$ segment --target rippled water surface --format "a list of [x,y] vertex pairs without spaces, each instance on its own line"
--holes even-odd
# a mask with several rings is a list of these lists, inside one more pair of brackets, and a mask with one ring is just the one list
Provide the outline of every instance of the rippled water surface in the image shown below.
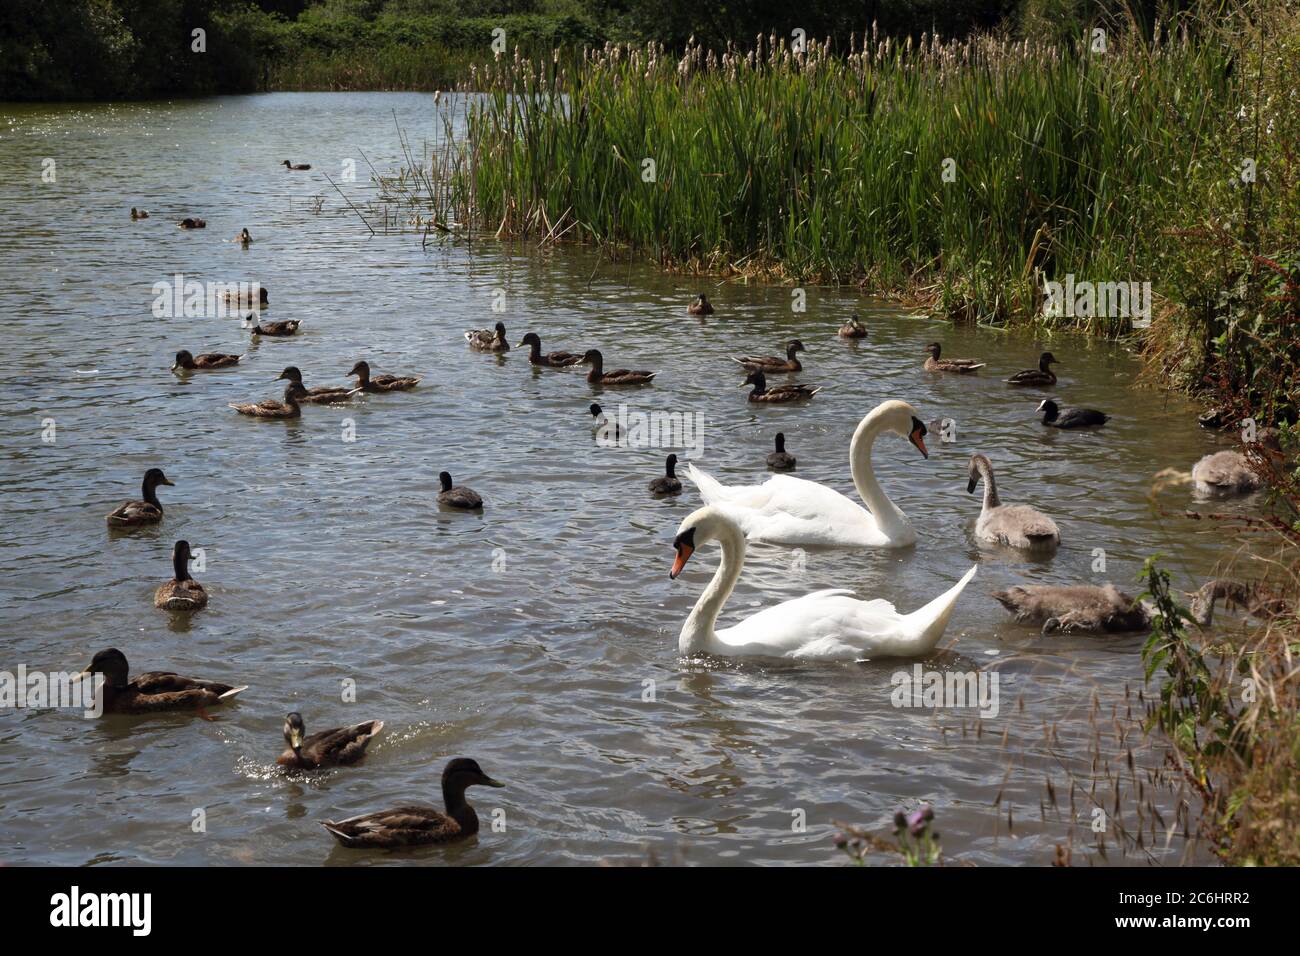
[[[695,863],[835,863],[834,820],[887,834],[895,809],[933,803],[946,856],[975,863],[1050,863],[1057,844],[1073,846],[1074,863],[1173,863],[1205,856],[1172,826],[1180,793],[1153,777],[1163,755],[1138,734],[1141,637],[1044,636],[1011,622],[989,593],[1016,582],[1116,582],[1131,592],[1143,557],[1163,549],[1182,588],[1210,570],[1220,540],[1187,531],[1185,489],[1148,500],[1152,475],[1216,448],[1182,399],[1130,388],[1138,363],[1116,345],[952,329],[837,290],[809,288],[807,312],[792,315],[789,289],[671,276],[570,248],[422,243],[410,233],[370,235],[324,175],[360,206],[373,197],[366,160],[385,170],[399,161],[398,125],[419,145],[436,134],[431,97],[411,94],[280,94],[125,106],[0,107],[0,201],[12,214],[0,237],[4,535],[0,542],[0,669],[79,669],[103,646],[122,648],[136,670],[168,669],[252,686],[211,723],[191,717],[83,719],[65,710],[0,711],[0,861],[53,863],[500,864],[659,860]],[[461,332],[504,318],[513,340],[534,329],[548,348],[601,347],[609,365],[660,370],[653,387],[598,395],[605,407],[703,413],[702,466],[729,484],[762,481],[773,433],[783,429],[804,476],[853,496],[846,451],[855,423],[882,399],[908,399],[927,421],[954,419],[956,441],[930,436],[930,460],[890,435],[875,446],[880,481],[918,527],[920,543],[907,551],[809,553],[802,571],[789,551],[756,547],[721,623],[819,587],[845,586],[913,610],[980,563],[930,667],[998,673],[1002,700],[998,717],[892,707],[890,676],[910,663],[764,665],[682,660],[676,634],[718,560],[710,545],[677,582],[668,580],[675,526],[700,502],[691,484],[678,499],[652,500],[645,483],[661,471],[664,449],[598,448],[586,409],[594,395],[580,374],[531,370],[521,350],[502,358],[468,352]],[[437,801],[441,765],[459,753],[474,757],[508,789],[470,792],[483,818],[506,823],[461,846],[397,855],[340,850],[313,821],[403,802]],[[992,457],[1005,501],[1034,503],[1056,517],[1065,544],[1047,563],[979,552],[969,536],[980,502],[964,490],[972,451]],[[235,318],[153,318],[153,284],[179,273],[200,281],[258,280],[271,291],[268,319],[303,319],[301,335],[251,345]],[[360,357],[380,371],[423,375],[418,390],[307,410],[297,422],[255,422],[226,404],[278,396],[283,366],[301,366],[308,385],[339,384]],[[310,730],[377,716],[388,724],[363,766],[293,781],[274,771],[284,713],[301,710]],[[771,353],[789,335],[809,346],[802,379],[828,388],[804,409],[749,406],[729,354]],[[999,379],[1032,364],[1046,343],[1062,361],[1056,396],[1115,415],[1099,433],[1057,433],[1034,421],[1042,391],[1009,389]],[[152,607],[152,590],[170,575],[169,548],[180,537],[205,550],[209,608],[185,621]],[[110,534],[103,519],[154,465],[170,476],[161,528]],[[167,368],[177,350],[249,352],[238,368],[177,378]],[[988,361],[979,377],[933,376],[921,370],[923,344],[939,337],[949,354]],[[437,472],[445,469],[485,497],[483,515],[439,512]],[[1118,784],[1123,809],[1098,852],[1090,799],[1111,807]],[[866,316],[870,338],[845,344],[833,333],[853,308]],[[684,303],[703,287],[719,308],[708,323],[686,316]],[[1153,798],[1166,824],[1135,844]],[[184,233],[172,223],[187,214],[207,218],[207,230]],[[245,225],[257,240],[247,251],[229,240]],[[58,182],[42,183],[43,159],[54,159]],[[287,158],[315,168],[292,174],[276,164]],[[355,681],[357,703],[342,702],[344,681]],[[153,214],[132,224],[131,205]]]

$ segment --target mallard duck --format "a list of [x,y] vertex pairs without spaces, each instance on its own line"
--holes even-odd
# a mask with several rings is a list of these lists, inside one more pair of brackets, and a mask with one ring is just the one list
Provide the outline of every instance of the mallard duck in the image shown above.
[[924,363],[925,370],[931,372],[950,372],[962,374],[972,373],[985,366],[985,364],[972,359],[941,359],[941,346],[937,341],[926,345],[924,351],[929,354]]
[[200,229],[206,227],[206,221],[200,218],[194,217],[185,217],[176,224],[183,229]]
[[821,387],[804,384],[784,384],[768,389],[765,374],[760,370],[754,370],[739,387],[754,386],[748,397],[749,402],[776,403],[785,403],[810,399],[821,390]]
[[284,401],[268,400],[257,403],[232,403],[228,406],[243,415],[254,417],[282,419],[301,417],[301,409],[299,404],[306,396],[306,390],[301,384],[291,381],[284,391]]
[[655,478],[649,482],[649,490],[656,495],[674,495],[680,493],[682,489],[682,485],[675,473],[675,467],[678,461],[676,454],[668,454],[665,463],[665,475]]
[[714,314],[714,308],[709,301],[704,293],[699,293],[688,306],[688,314],[695,315],[710,315]]
[[477,834],[479,823],[477,815],[465,799],[465,791],[469,786],[482,785],[499,788],[506,785],[487,776],[473,759],[455,758],[448,763],[442,774],[442,790],[445,812],[426,806],[406,806],[361,815],[338,821],[322,821],[321,825],[346,848],[391,848],[443,843]]
[[1042,424],[1060,429],[1075,429],[1103,425],[1109,420],[1109,416],[1095,409],[1069,407],[1061,409],[1054,400],[1047,399],[1042,401],[1036,410],[1043,412]]
[[867,336],[867,328],[861,321],[858,313],[853,313],[849,319],[838,331],[838,336],[842,338],[851,339],[863,338]]
[[556,368],[568,367],[583,363],[585,355],[563,351],[554,351],[542,354],[540,338],[536,333],[530,332],[525,335],[517,346],[522,347],[526,345],[530,347],[529,360],[530,364],[534,366]]
[[1044,551],[1056,548],[1060,542],[1059,530],[1051,518],[1031,506],[1002,504],[999,498],[990,460],[982,454],[974,454],[969,461],[967,492],[972,494],[982,479],[984,484],[984,494],[982,510],[975,527],[975,538],[983,543],[1036,551]]
[[285,160],[280,164],[286,167],[286,169],[296,171],[306,171],[312,168],[310,164],[292,164],[289,160]]
[[1087,585],[1065,586],[1049,585],[1015,586],[993,595],[1006,609],[1014,614],[1016,622],[1041,625],[1043,633],[1060,632],[1124,632],[1144,629],[1150,624],[1150,608],[1121,592],[1111,583],[1103,586]]
[[168,479],[160,468],[149,468],[143,476],[142,489],[142,500],[125,502],[106,517],[109,525],[120,527],[137,526],[158,523],[163,518],[163,508],[156,495],[156,489],[159,485],[174,486],[173,482]]
[[316,769],[357,763],[364,755],[368,744],[385,727],[382,721],[374,720],[350,726],[330,729],[306,737],[304,721],[298,712],[290,712],[285,719],[283,734],[288,747],[277,759],[277,764],[293,769]]
[[1050,351],[1041,352],[1038,368],[1020,371],[1008,378],[1005,382],[1017,386],[1051,386],[1056,384],[1057,376],[1050,370],[1050,364],[1059,364]]
[[506,329],[503,322],[498,321],[493,329],[473,330],[468,330],[464,332],[465,339],[474,350],[489,352],[502,352],[510,350],[510,345],[506,337]]
[[793,470],[796,466],[796,458],[785,451],[785,437],[783,432],[778,432],[775,437],[775,451],[769,454],[766,459],[768,467],[773,470],[780,471]]
[[1191,473],[1195,490],[1202,496],[1215,497],[1226,497],[1254,492],[1263,486],[1263,480],[1253,467],[1246,455],[1236,450],[1225,450],[1202,457],[1193,467]]
[[592,367],[587,376],[587,381],[592,384],[611,385],[633,385],[650,383],[658,372],[639,370],[617,369],[610,372],[603,372],[603,356],[599,350],[590,349],[583,356],[581,364],[588,364]]
[[194,611],[205,607],[208,601],[208,596],[202,585],[190,576],[188,565],[191,558],[191,550],[187,540],[176,541],[173,551],[174,578],[162,584],[156,589],[154,599],[155,607],[172,611]]
[[245,356],[227,353],[202,353],[197,356],[192,355],[188,350],[181,350],[176,353],[174,365],[170,367],[172,371],[190,370],[205,370],[216,369],[235,365]]
[[103,711],[108,713],[133,714],[182,710],[198,710],[229,701],[248,687],[185,677],[171,672],[146,672],[128,681],[129,665],[123,653],[113,647],[96,653],[86,669],[73,677],[76,681],[95,674],[102,675],[104,682],[102,694]]
[[620,435],[620,428],[617,422],[611,421],[606,417],[601,406],[593,402],[589,407],[589,411],[593,419],[593,430],[617,439]]
[[449,472],[443,471],[439,476],[441,490],[437,497],[438,503],[452,508],[467,510],[476,510],[484,507],[480,495],[468,487],[460,486],[454,486]]
[[277,380],[286,380],[304,387],[304,392],[298,396],[298,400],[302,402],[326,404],[345,401],[355,393],[355,389],[344,387],[320,387],[308,389],[303,386],[302,375],[297,366],[290,366],[285,368]]
[[132,207],[131,210],[131,220],[137,220],[150,218],[147,210],[139,209]]
[[807,351],[801,341],[795,339],[788,342],[786,348],[786,357],[762,356],[732,357],[734,361],[750,370],[761,370],[767,373],[789,372],[793,373],[801,371],[803,367],[796,356],[799,351]]
[[348,377],[355,376],[359,379],[358,389],[362,391],[371,392],[382,392],[411,389],[420,383],[421,378],[412,376],[398,376],[387,374],[371,377],[369,364],[364,361],[358,361],[348,373]]
[[234,240],[244,246],[248,245],[253,241],[248,229],[247,228],[243,228]]
[[[255,295],[251,289],[240,288],[235,290],[224,292],[222,297],[225,304],[237,307],[254,307],[254,299]],[[258,284],[256,288],[256,308],[260,309],[269,307],[269,294],[266,288]],[[250,315],[245,318],[245,321],[252,321],[254,316]]]
[[262,324],[252,321],[250,316],[248,328],[252,336],[285,337],[295,335],[301,324],[302,320],[284,320]]

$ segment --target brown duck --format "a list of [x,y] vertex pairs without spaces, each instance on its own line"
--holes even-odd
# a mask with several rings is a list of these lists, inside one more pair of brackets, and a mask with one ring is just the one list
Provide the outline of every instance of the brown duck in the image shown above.
[[306,737],[303,718],[296,711],[287,715],[282,732],[288,747],[277,759],[277,764],[293,769],[316,769],[357,763],[364,755],[368,744],[385,727],[382,721],[373,720],[350,726],[330,729]]
[[252,336],[285,337],[294,335],[298,330],[302,320],[285,320],[261,324],[253,321],[251,315],[246,321],[250,323],[249,330]]
[[929,355],[924,363],[925,370],[932,372],[949,372],[963,374],[973,373],[987,364],[971,359],[941,359],[941,345],[935,341],[926,346],[924,350]]
[[[228,406],[243,415],[254,417],[283,419],[300,417],[301,413],[299,402],[306,398],[306,390],[301,384],[291,381],[285,390],[283,401],[269,400],[258,403],[233,403]],[[283,374],[278,378],[284,378]]]
[[1041,352],[1038,368],[1020,371],[1008,378],[1005,382],[1017,386],[1051,386],[1056,384],[1058,378],[1050,368],[1050,364],[1060,364],[1049,351]]
[[169,711],[196,710],[202,713],[203,708],[229,701],[248,687],[185,677],[171,672],[147,672],[128,680],[129,670],[127,659],[118,649],[110,648],[98,652],[84,671],[75,676],[74,681],[99,673],[104,679],[102,698],[104,711],[108,713],[137,714]]
[[364,361],[358,361],[347,375],[358,377],[358,389],[367,392],[382,392],[411,389],[420,383],[421,378],[413,376],[399,376],[388,374],[371,377],[369,364]]
[[156,495],[156,488],[160,485],[173,486],[173,482],[166,478],[163,471],[158,468],[149,468],[143,476],[141,500],[125,502],[108,515],[106,519],[109,525],[117,527],[131,527],[158,523],[163,518],[163,508]]
[[592,367],[587,376],[587,381],[592,384],[611,385],[633,385],[650,383],[658,372],[640,370],[618,369],[608,372],[603,371],[603,356],[599,350],[591,349],[583,355],[582,364],[587,364]]
[[802,371],[802,366],[797,357],[797,352],[807,351],[801,341],[795,339],[788,342],[786,348],[786,357],[764,356],[733,357],[733,360],[750,370],[761,370],[766,373],[795,372]]
[[206,227],[206,221],[200,218],[194,217],[187,217],[177,222],[177,225],[183,229],[200,229]]
[[688,306],[688,314],[705,316],[714,314],[714,308],[709,301],[704,293],[699,293]]
[[174,578],[156,588],[154,599],[155,607],[172,611],[194,611],[205,607],[208,601],[208,596],[202,585],[191,577],[188,566],[191,558],[191,550],[187,540],[176,541],[173,551]]
[[196,356],[186,350],[181,350],[176,353],[174,365],[170,369],[174,371],[210,370],[236,365],[244,356],[227,353],[202,353]]
[[465,791],[469,786],[482,785],[498,788],[506,786],[487,776],[473,759],[457,758],[448,763],[442,774],[442,789],[445,811],[426,806],[406,806],[361,815],[338,821],[322,821],[321,825],[344,846],[350,848],[395,848],[444,843],[471,836],[479,830],[478,816],[465,799]]
[[464,332],[465,339],[474,350],[489,352],[505,352],[511,348],[506,336],[506,328],[503,322],[498,321],[492,329],[468,330]]
[[821,387],[803,384],[784,384],[768,389],[765,375],[762,370],[754,370],[739,387],[754,386],[748,396],[748,401],[756,403],[786,403],[810,399],[821,390]]
[[838,331],[838,337],[849,339],[854,339],[866,337],[868,333],[866,326],[862,323],[857,313],[853,313],[850,318]]
[[525,335],[518,344],[520,348],[526,345],[530,348],[529,359],[530,364],[534,366],[556,368],[569,367],[583,363],[585,355],[563,351],[542,352],[540,338],[536,333],[530,332]]
[[356,390],[346,387],[335,387],[327,386],[308,389],[303,385],[302,374],[298,367],[290,366],[285,368],[277,380],[287,380],[304,388],[303,393],[297,396],[298,401],[302,402],[326,404],[345,401],[353,395]]

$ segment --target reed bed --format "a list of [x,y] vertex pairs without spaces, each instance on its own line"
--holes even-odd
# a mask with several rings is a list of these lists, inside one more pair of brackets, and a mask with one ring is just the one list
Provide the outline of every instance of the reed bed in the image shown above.
[[[514,237],[579,239],[651,256],[667,268],[726,274],[744,273],[800,281],[861,284],[922,295],[954,317],[1000,319],[1035,311],[1043,275],[1109,281],[1148,281],[1159,213],[1186,182],[1201,139],[1228,106],[1228,53],[1218,45],[1195,43],[1184,29],[1176,34],[1107,36],[1105,51],[983,36],[955,43],[924,35],[918,45],[867,35],[845,52],[812,40],[799,52],[777,36],[758,37],[753,50],[713,52],[693,44],[678,58],[654,43],[636,47],[608,44],[574,59],[557,52],[547,60],[505,56],[472,70],[466,88],[487,92],[468,118],[478,224]],[[1076,323],[1095,331],[1122,332],[1128,325],[1083,316]]]

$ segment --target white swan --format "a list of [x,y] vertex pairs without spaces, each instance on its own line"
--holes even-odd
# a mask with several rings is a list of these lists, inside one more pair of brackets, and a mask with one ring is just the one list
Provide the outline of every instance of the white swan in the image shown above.
[[677,554],[669,577],[676,578],[696,549],[709,541],[718,541],[722,552],[720,565],[680,630],[679,653],[689,656],[702,653],[730,657],[760,657],[826,661],[848,661],[882,657],[914,657],[928,654],[940,640],[959,595],[977,571],[973,566],[956,585],[911,614],[899,614],[891,603],[882,599],[859,600],[847,589],[827,589],[769,607],[720,632],[713,629],[719,612],[730,595],[743,569],[746,541],[742,530],[727,512],[710,505],[693,512],[680,524],[674,545]]
[[718,506],[731,516],[750,539],[777,544],[846,547],[902,548],[915,543],[917,535],[909,520],[884,492],[874,476],[870,460],[873,443],[882,431],[891,431],[908,438],[928,459],[923,437],[928,431],[910,404],[892,399],[877,406],[858,424],[850,444],[850,466],[855,488],[868,507],[864,508],[825,485],[787,475],[776,475],[760,485],[727,487],[691,464],[687,474],[698,485],[704,504]]

